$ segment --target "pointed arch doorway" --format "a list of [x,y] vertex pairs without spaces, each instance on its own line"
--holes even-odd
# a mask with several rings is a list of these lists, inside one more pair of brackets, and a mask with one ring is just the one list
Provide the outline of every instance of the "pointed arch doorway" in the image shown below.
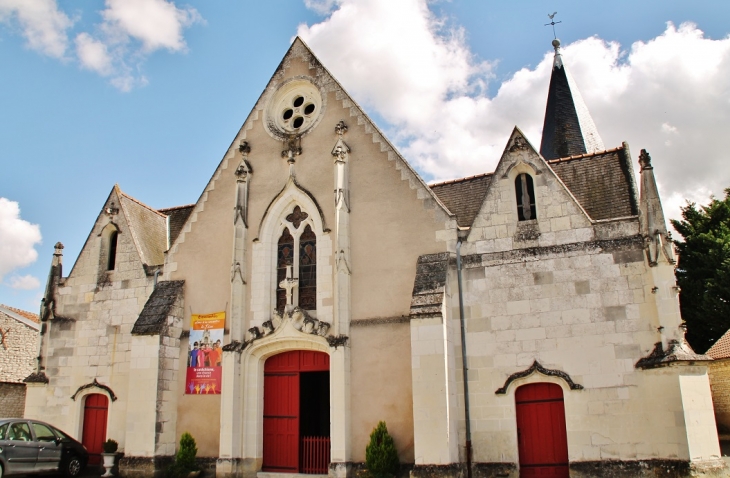
[[569,465],[563,393],[561,386],[551,383],[534,383],[519,387],[515,393],[520,471],[520,478],[569,478]]
[[329,377],[329,355],[321,352],[296,350],[272,356],[267,359],[264,366],[263,457],[262,471],[296,473],[327,474],[330,458]]
[[106,438],[106,434],[108,410],[108,399],[106,395],[100,394],[90,394],[85,397],[84,406],[82,436],[82,443],[87,449],[89,453],[89,459],[88,463],[91,465],[97,465],[101,463],[102,444]]

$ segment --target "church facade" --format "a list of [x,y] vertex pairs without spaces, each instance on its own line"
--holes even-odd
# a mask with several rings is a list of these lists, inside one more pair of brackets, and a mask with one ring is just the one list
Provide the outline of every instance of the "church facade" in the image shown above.
[[[150,476],[168,462],[183,431],[196,438],[199,452],[221,478],[283,472],[352,477],[362,465],[370,432],[382,419],[394,438],[403,468],[415,476],[665,476],[718,475],[723,474],[707,371],[709,357],[695,354],[685,341],[674,276],[675,261],[648,152],[633,157],[626,143],[607,150],[556,48],[540,151],[515,127],[495,171],[428,186],[299,38],[295,40],[194,205],[155,210],[113,187],[70,274],[62,275],[62,245],[57,243],[41,314],[42,328],[38,368],[27,380],[26,416],[48,420],[90,445],[108,437],[118,441],[124,454],[119,469],[125,476]],[[641,173],[636,179],[632,163],[638,159]]]

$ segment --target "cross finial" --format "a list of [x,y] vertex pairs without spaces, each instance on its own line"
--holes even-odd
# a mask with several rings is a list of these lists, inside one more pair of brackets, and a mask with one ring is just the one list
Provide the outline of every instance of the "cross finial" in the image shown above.
[[557,39],[557,38],[555,30],[555,25],[559,23],[561,23],[561,21],[554,21],[554,18],[558,12],[553,12],[552,14],[548,14],[549,19],[550,17],[551,22],[544,25],[547,26],[552,26],[554,35],[554,39],[558,40]]
[[340,120],[336,126],[335,129],[335,133],[341,138],[343,134],[347,132],[348,128],[346,124],[343,120]]

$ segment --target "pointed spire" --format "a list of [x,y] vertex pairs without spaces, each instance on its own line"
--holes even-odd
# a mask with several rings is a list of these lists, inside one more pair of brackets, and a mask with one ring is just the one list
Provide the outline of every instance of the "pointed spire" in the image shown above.
[[641,186],[639,203],[640,213],[640,231],[643,236],[650,266],[655,266],[664,259],[670,264],[676,264],[671,236],[668,231],[657,187],[650,155],[646,150],[642,149],[639,157]]
[[546,108],[540,153],[547,160],[604,150],[605,148],[590,114],[573,79],[564,66],[558,38],[552,41],[555,52]]

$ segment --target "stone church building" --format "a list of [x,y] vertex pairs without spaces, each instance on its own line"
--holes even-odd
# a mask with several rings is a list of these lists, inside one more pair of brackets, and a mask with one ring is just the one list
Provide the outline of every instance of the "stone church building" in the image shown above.
[[[404,472],[417,476],[534,477],[723,475],[707,370],[708,356],[694,354],[685,341],[674,276],[675,259],[648,152],[633,157],[626,143],[607,149],[562,59],[557,40],[540,150],[515,126],[494,172],[428,185],[415,171],[300,39],[295,40],[194,205],[156,210],[113,187],[78,258],[66,276],[62,270],[62,245],[57,243],[41,314],[42,328],[38,368],[27,380],[26,416],[48,420],[91,446],[107,437],[120,441],[122,475],[147,477],[167,464],[183,431],[197,439],[199,458],[220,477],[247,477],[275,473],[353,476],[362,468],[370,432],[382,419],[394,438]],[[218,344],[213,326],[199,326],[201,317],[215,316],[222,331]]]

